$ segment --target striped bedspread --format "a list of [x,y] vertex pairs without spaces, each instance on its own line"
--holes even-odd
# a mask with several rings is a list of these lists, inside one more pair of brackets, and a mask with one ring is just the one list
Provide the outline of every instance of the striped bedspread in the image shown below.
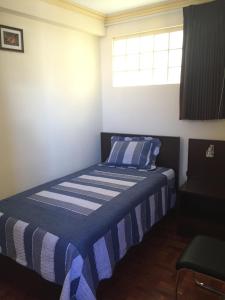
[[111,277],[115,265],[126,253],[129,248],[142,240],[144,234],[157,222],[161,219],[174,204],[175,199],[174,188],[174,173],[171,169],[158,168],[154,171],[147,172],[130,169],[115,168],[98,165],[89,168],[38,187],[4,200],[0,202],[0,252],[4,255],[10,257],[20,264],[34,270],[47,280],[62,285],[61,300],[75,299],[80,300],[87,300],[96,299],[95,293],[100,280]]

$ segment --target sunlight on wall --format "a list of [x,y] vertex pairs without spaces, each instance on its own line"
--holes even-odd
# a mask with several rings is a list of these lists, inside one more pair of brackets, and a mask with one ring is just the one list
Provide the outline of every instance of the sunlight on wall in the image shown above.
[[99,66],[99,42],[98,38],[88,34],[9,14],[1,13],[1,23],[24,29],[25,54],[0,50],[0,87],[1,95],[0,100],[1,104],[0,117],[1,137],[0,166],[0,198],[10,195],[47,181],[73,172],[94,163],[100,159],[99,148],[99,135],[101,128],[101,112]]

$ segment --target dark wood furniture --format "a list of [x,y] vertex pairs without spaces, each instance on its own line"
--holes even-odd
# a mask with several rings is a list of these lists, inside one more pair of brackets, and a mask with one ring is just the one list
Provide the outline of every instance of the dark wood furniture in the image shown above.
[[148,135],[133,134],[119,133],[114,133],[102,132],[101,135],[101,159],[103,163],[108,157],[111,149],[111,137],[114,136],[147,136],[156,137],[160,139],[161,143],[161,147],[159,156],[157,158],[157,163],[156,161],[157,166],[168,167],[166,168],[171,168],[175,171],[176,175],[176,187],[178,187],[179,173],[179,169],[180,147],[180,137],[162,136],[157,136],[148,134]]
[[[224,254],[225,250],[225,241],[224,241],[206,236],[196,236],[187,247],[179,259],[176,264],[177,274],[176,295],[176,299],[200,299],[202,295],[206,299],[214,300],[225,299],[225,258]],[[188,277],[192,279],[192,289],[185,289],[184,287]]]
[[[178,232],[182,234],[188,234],[192,235],[199,234],[208,234],[219,237],[223,237],[225,240],[225,141],[189,139],[188,163],[187,182],[179,189],[178,198]],[[210,144],[214,146],[214,157],[206,157],[206,152],[209,148]]]

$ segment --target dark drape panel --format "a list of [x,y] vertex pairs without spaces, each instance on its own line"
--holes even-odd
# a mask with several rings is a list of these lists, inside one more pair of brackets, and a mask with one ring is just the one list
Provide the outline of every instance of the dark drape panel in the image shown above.
[[200,120],[221,119],[225,118],[225,56],[225,0],[219,0],[205,4],[191,6],[184,8],[184,36],[181,77],[180,94],[180,119]]

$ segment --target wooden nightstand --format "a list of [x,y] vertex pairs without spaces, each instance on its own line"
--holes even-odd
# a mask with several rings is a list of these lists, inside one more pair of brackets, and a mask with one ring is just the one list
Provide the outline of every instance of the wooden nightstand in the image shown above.
[[200,234],[206,234],[225,238],[225,184],[223,185],[219,183],[195,180],[189,180],[179,189],[178,196],[178,232],[182,234],[187,234],[191,235]]
[[[178,195],[177,209],[178,215],[178,224],[177,228],[179,233],[192,235],[199,234],[206,234],[219,237],[225,239],[225,141],[202,140],[190,139],[189,142],[187,182],[179,188]],[[212,157],[207,157],[206,153],[210,146],[213,145],[214,152]]]

